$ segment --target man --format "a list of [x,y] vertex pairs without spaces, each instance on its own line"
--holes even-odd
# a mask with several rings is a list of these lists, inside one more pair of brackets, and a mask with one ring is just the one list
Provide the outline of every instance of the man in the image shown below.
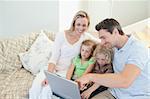
[[125,35],[125,34],[121,28],[120,24],[114,19],[106,19],[96,25],[96,29],[99,33],[99,38],[101,39],[101,43],[104,45],[112,44],[111,45],[114,49],[114,56],[113,63],[114,73],[100,74],[92,74],[92,73],[85,75],[76,81],[80,82],[79,83],[82,88],[86,83],[87,83],[92,81],[104,86],[109,87],[109,89],[99,94],[92,99],[150,99],[150,67],[147,66],[150,66],[150,56],[148,56],[148,49],[132,36],[129,36]]

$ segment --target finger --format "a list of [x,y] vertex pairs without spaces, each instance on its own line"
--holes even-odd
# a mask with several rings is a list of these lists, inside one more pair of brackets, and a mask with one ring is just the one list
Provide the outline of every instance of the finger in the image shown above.
[[81,85],[81,89],[83,90],[87,87],[85,85]]
[[84,97],[84,94],[82,92],[81,97]]
[[84,99],[85,99],[84,95],[82,95],[81,98]]
[[83,99],[87,99],[89,98],[83,97]]
[[82,87],[83,89],[84,85],[82,83],[76,80],[76,81],[81,89]]

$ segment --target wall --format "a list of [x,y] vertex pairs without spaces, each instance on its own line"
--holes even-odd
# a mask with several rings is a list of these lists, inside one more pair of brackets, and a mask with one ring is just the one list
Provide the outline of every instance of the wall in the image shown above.
[[125,0],[114,0],[113,2],[112,13],[112,17],[116,18],[122,25],[123,26],[124,26],[137,22],[146,18],[148,18],[148,0],[131,0],[133,1]]
[[59,5],[58,0],[46,1],[14,1],[16,0],[12,1],[2,0],[4,1],[0,1],[0,21],[3,21],[1,22],[0,23],[0,36],[3,37],[8,37],[20,35],[25,33],[36,32],[40,31],[42,29],[50,30],[56,32],[58,31],[59,24],[59,20],[58,19],[59,15],[58,10],[59,10],[58,5]]
[[39,31],[43,29],[49,30],[55,32],[61,31],[69,28],[73,17],[75,13],[79,10],[83,10],[87,11],[90,16],[91,20],[91,24],[89,30],[91,32],[95,31],[95,25],[102,20],[106,18],[112,17],[116,19],[120,22],[122,26],[125,26],[144,19],[148,17],[150,17],[150,1],[148,0],[96,0],[46,0],[17,0],[0,0],[0,37],[8,37],[15,36],[31,32],[35,32]]
[[73,18],[75,14],[80,8],[80,0],[60,0],[59,3],[59,31],[63,31],[70,28],[71,23]]
[[150,1],[148,1],[148,12],[150,18]]
[[111,17],[116,19],[120,22],[123,27],[130,24],[137,22],[149,17],[148,12],[150,15],[150,4],[148,4],[149,0],[86,0],[86,3],[83,3],[82,1],[82,5],[87,4],[87,6],[81,6],[90,14],[91,20],[91,26],[89,30],[90,31],[95,31],[95,28],[94,28],[96,24],[106,18],[110,18]]
[[110,10],[111,4],[110,0],[84,0],[86,1],[82,1],[82,4],[81,9],[82,9],[88,12],[88,13],[90,17],[91,23],[89,28],[89,32],[93,32],[95,29],[95,25],[100,21],[107,17],[110,17]]
[[[2,32],[2,15],[0,14],[0,35]],[[0,13],[2,12],[2,8],[3,8],[0,2]]]

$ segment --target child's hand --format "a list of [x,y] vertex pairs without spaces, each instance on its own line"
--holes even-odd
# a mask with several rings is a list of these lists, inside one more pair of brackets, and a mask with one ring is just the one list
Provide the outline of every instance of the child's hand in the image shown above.
[[81,92],[82,91],[88,88],[88,86],[87,88],[88,84],[83,85],[85,86],[80,87]]
[[84,91],[81,95],[81,98],[84,99],[89,99],[90,96],[92,92],[89,90]]
[[47,86],[48,84],[48,80],[46,79],[42,81],[42,86]]

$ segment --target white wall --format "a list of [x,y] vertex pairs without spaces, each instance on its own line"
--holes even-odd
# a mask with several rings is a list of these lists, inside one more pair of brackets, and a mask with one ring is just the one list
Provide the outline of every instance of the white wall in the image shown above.
[[[149,0],[86,0],[84,4],[82,1],[83,8],[90,14],[91,22],[91,26],[89,30],[90,31],[95,31],[95,25],[99,22],[106,18],[110,18],[111,17],[116,19],[120,22],[123,27],[127,25],[131,24],[144,19],[149,17],[150,15],[148,17],[148,11],[150,14],[150,4],[148,4]],[[86,4],[87,4],[87,6],[83,5]]]
[[148,1],[150,0],[113,0],[112,15],[112,17],[116,18],[121,24],[123,26],[124,26],[137,22],[146,18],[148,18]]
[[91,25],[90,23],[89,31],[92,32],[95,30],[95,26],[99,21],[103,20],[103,19],[111,16],[111,12],[110,14],[111,10],[111,4],[110,0],[84,0],[86,1],[82,1],[82,4],[81,9],[82,9],[88,12],[88,13],[90,17]]
[[[0,14],[0,33],[2,33],[2,15]],[[3,8],[0,2],[0,13],[2,12],[2,8]]]
[[44,1],[11,1],[3,0],[5,1],[0,1],[0,21],[3,21],[1,22],[0,23],[0,36],[5,37],[15,36],[18,35],[26,33],[35,32],[37,32],[41,30],[42,29],[44,29],[56,32],[58,31],[59,24],[59,20],[58,19],[59,15],[58,10],[59,12],[58,4],[59,6],[58,0]]
[[5,37],[7,37],[14,36],[31,32],[35,32],[39,31],[43,29],[49,30],[55,32],[62,31],[69,28],[73,17],[75,13],[79,10],[85,10],[90,15],[91,23],[89,30],[91,32],[95,31],[95,25],[102,20],[106,18],[112,17],[116,19],[120,22],[122,26],[125,26],[144,19],[148,17],[150,17],[150,1],[148,0],[42,0],[12,0],[0,0],[0,36]]
[[150,0],[148,3],[148,12],[150,18]]
[[60,0],[59,3],[59,31],[63,31],[69,29],[71,25],[72,20],[75,14],[80,8],[80,0]]

